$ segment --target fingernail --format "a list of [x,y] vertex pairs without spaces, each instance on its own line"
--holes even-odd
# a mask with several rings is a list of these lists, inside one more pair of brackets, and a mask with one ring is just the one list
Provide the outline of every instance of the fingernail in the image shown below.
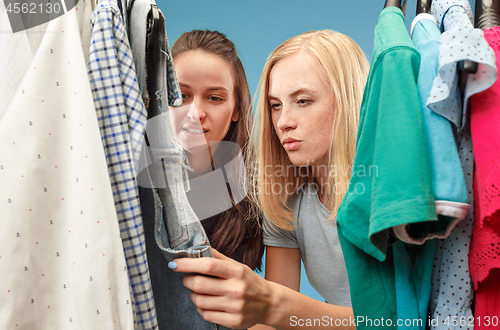
[[168,263],[168,267],[171,269],[175,270],[177,267],[177,263],[174,261],[172,261]]

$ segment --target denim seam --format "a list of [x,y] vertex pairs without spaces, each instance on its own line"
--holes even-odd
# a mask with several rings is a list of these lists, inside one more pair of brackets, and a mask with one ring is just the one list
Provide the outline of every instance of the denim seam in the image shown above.
[[[178,213],[179,221],[180,222],[182,222],[181,229],[180,237],[171,241],[171,247],[174,248],[188,241],[189,241],[190,237],[189,232],[187,228],[186,220],[184,214],[185,212],[184,205],[180,204],[175,206],[180,208]],[[177,187],[178,182],[174,182],[175,195],[177,199],[177,200],[181,200],[182,197],[180,192],[178,188]],[[180,242],[176,243],[174,243],[178,241]]]

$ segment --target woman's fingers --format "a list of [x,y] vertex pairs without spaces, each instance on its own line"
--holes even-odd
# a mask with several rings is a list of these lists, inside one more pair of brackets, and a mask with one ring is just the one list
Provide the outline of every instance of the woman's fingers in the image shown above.
[[[207,257],[199,258],[187,258],[175,259],[174,263],[169,263],[169,267],[173,268],[176,272],[192,273],[196,273],[213,276],[221,278],[233,278],[243,274],[245,266],[231,259],[226,257],[214,250],[218,257],[214,258]],[[175,264],[175,267],[171,267],[171,264]]]
[[222,325],[229,328],[234,329],[246,329],[255,324],[249,323],[251,325],[247,325],[242,315],[235,314],[218,311],[209,310],[205,310],[198,308],[197,310],[204,319],[209,322]]
[[191,299],[197,307],[198,311],[206,321],[223,325],[232,329],[246,329],[253,324],[248,325],[245,316],[249,313],[245,309],[245,301],[240,299],[232,299],[229,297],[224,295],[220,296],[209,295],[192,292],[191,295]]
[[183,282],[184,286],[194,292],[201,294],[207,294],[215,296],[219,296],[227,294],[227,290],[225,286],[225,280],[218,278],[214,278],[201,275],[188,274],[184,276]]
[[225,296],[219,296],[200,294],[192,291],[191,295],[191,299],[199,309],[205,310],[220,311],[228,313],[242,313],[244,306],[244,302],[231,299]]
[[178,272],[189,273],[184,276],[183,282],[184,286],[192,291],[191,298],[197,306],[198,310],[205,320],[235,329],[245,329],[257,323],[262,323],[269,308],[270,287],[265,280],[256,274],[247,266],[224,256],[217,251],[213,249],[214,258],[187,258],[177,259],[173,262],[169,263],[169,267]]
[[213,254],[216,259],[227,260],[231,260],[230,258],[217,251],[217,250],[212,247],[211,246],[211,250]]

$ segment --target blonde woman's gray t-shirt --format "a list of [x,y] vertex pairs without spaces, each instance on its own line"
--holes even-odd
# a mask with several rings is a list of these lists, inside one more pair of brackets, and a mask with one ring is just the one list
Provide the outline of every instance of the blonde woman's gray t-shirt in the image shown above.
[[296,227],[291,231],[276,228],[266,218],[263,223],[264,235],[264,244],[268,246],[300,249],[301,256],[309,281],[316,291],[330,304],[351,307],[350,293],[346,268],[342,251],[337,232],[336,218],[326,222],[331,212],[320,202],[315,185],[305,183],[291,198],[289,204],[294,211],[293,216],[296,220]]

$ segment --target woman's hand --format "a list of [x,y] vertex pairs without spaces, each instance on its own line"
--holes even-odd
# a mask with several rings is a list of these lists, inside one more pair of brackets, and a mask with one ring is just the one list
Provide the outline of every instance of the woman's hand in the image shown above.
[[[169,263],[169,267],[178,272],[191,273],[184,276],[184,285],[193,291],[191,297],[203,318],[207,321],[235,329],[245,329],[258,324],[266,324],[277,329],[296,329],[296,325],[291,321],[293,317],[300,319],[318,319],[326,316],[334,320],[340,319],[342,324],[339,328],[352,330],[356,328],[349,321],[354,318],[352,308],[332,305],[308,297],[284,285],[298,289],[300,278],[300,253],[298,249],[278,248],[270,247],[266,259],[266,272],[270,280],[266,280],[255,273],[248,267],[221,254],[212,248],[215,258],[188,258],[176,259],[175,262]],[[308,327],[314,329],[324,329],[323,325]],[[280,262],[274,258],[285,259]],[[258,325],[259,330],[265,327]],[[332,324],[331,328],[338,328]]]
[[271,284],[255,273],[247,266],[225,256],[211,248],[215,258],[185,258],[177,259],[168,266],[178,272],[190,273],[184,277],[183,283],[188,289],[192,290],[191,299],[196,304],[198,311],[206,321],[237,329],[246,329],[258,323],[267,323],[272,297]]

